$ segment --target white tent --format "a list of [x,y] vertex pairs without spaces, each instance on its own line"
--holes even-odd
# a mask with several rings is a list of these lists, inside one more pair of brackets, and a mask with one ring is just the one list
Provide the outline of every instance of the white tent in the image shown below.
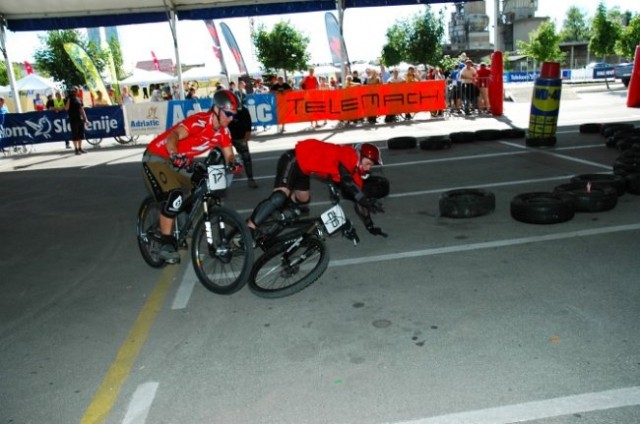
[[205,66],[200,67],[195,67],[188,70],[182,73],[182,77],[184,82],[191,81],[198,81],[221,80],[227,81],[227,77],[220,73],[220,70],[213,67]]
[[340,69],[334,66],[330,65],[323,65],[315,67],[314,68],[314,74],[317,76],[333,76],[337,75],[341,73]]
[[0,86],[0,94],[6,94],[10,92],[11,90],[10,86]]
[[173,82],[177,80],[177,77],[170,75],[160,71],[149,71],[137,68],[135,68],[132,75],[125,79],[118,82],[121,85],[143,85],[152,84]]
[[17,91],[32,91],[47,94],[59,89],[59,85],[49,79],[44,78],[36,74],[32,73],[16,81],[16,87]]

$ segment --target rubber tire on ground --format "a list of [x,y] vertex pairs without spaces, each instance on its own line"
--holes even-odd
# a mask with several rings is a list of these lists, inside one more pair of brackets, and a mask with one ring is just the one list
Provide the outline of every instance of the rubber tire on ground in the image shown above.
[[465,143],[474,142],[475,140],[475,133],[473,132],[467,131],[464,131],[460,132],[456,132],[450,133],[449,138],[450,139],[452,143]]
[[615,146],[619,151],[623,152],[630,149],[635,145],[640,145],[640,136],[632,136],[634,137],[629,137],[623,138],[618,141],[617,141]]
[[500,130],[501,132],[501,136],[504,138],[510,139],[523,138],[526,136],[526,131],[520,128],[507,128],[509,129],[504,129]]
[[615,160],[613,167],[613,173],[616,175],[625,176],[629,174],[640,173],[640,159],[629,157],[624,157],[620,156]]
[[525,141],[527,146],[532,147],[548,147],[555,146],[557,142],[557,140],[556,136],[548,136],[550,137],[539,138],[535,138],[527,137]]
[[601,134],[606,137],[612,136],[616,131],[623,130],[631,130],[634,128],[634,124],[625,123],[611,123],[602,125]]
[[261,269],[273,259],[278,258],[288,249],[291,247],[289,243],[282,242],[276,244],[269,249],[261,256],[256,261],[251,272],[248,283],[249,288],[251,292],[260,297],[267,298],[282,298],[296,293],[304,289],[315,282],[325,271],[329,263],[329,252],[324,242],[315,237],[306,237],[295,250],[306,249],[310,247],[318,249],[320,257],[313,269],[299,280],[288,286],[277,289],[271,289],[267,287],[263,287],[255,280]]
[[569,196],[560,193],[540,192],[532,192],[528,193],[523,193],[515,196],[510,203],[511,215],[515,220],[522,222],[536,224],[552,224],[564,222],[573,218],[575,214],[573,202]]
[[626,183],[624,177],[618,175],[608,174],[583,174],[572,177],[570,180],[571,183],[578,183],[586,187],[586,183],[591,182],[592,184],[607,184],[612,186],[616,189],[619,196],[624,194],[626,190]]
[[447,149],[451,148],[452,143],[448,136],[444,135],[438,136],[431,136],[421,140],[419,144],[420,149],[425,150],[438,150]]
[[406,149],[415,148],[417,145],[417,138],[412,136],[402,136],[400,137],[396,137],[388,139],[387,144],[388,149]]
[[[227,295],[237,292],[246,284],[250,275],[254,259],[253,239],[244,219],[234,210],[224,207],[214,207],[209,209],[209,214],[214,239],[219,239],[215,233],[218,228],[215,224],[221,216],[228,232],[233,228],[238,229],[244,249],[235,247],[236,251],[245,251],[241,266],[233,265],[229,266],[230,270],[225,269],[219,273],[217,266],[214,275],[227,275],[232,272],[239,271],[234,281],[227,284],[222,284],[218,281],[212,281],[203,268],[207,267],[206,261],[213,261],[217,264],[228,265],[227,258],[211,257],[208,251],[207,234],[204,215],[199,219],[193,228],[193,233],[191,243],[191,254],[192,264],[198,279],[206,289],[216,294]],[[202,253],[201,249],[206,251]]]
[[616,189],[608,185],[598,185],[589,189],[581,184],[573,183],[558,185],[554,188],[554,192],[558,192],[568,194],[573,198],[573,203],[575,212],[599,212],[611,210],[617,205],[618,197]]
[[386,177],[378,175],[372,175],[363,181],[363,188],[362,190],[365,196],[374,198],[379,199],[383,198],[389,195],[390,191],[390,182]]
[[143,236],[150,233],[157,233],[158,237],[160,233],[159,224],[159,218],[161,207],[161,203],[155,201],[151,195],[143,200],[138,212],[136,225],[138,246],[141,254],[146,263],[153,268],[160,268],[165,265],[165,261],[158,256],[158,252],[161,244],[153,237]]
[[490,191],[479,189],[456,189],[444,192],[440,195],[439,202],[440,215],[444,217],[455,218],[469,218],[483,216],[495,210],[496,203],[494,194]]
[[602,124],[598,123],[584,123],[579,126],[579,132],[585,134],[598,134],[600,133]]
[[476,130],[475,133],[475,139],[479,141],[493,141],[498,140],[501,138],[502,134],[500,130],[490,129],[483,129],[481,130]]
[[640,172],[637,173],[629,174],[625,178],[627,186],[627,191],[632,194],[636,195],[640,195]]

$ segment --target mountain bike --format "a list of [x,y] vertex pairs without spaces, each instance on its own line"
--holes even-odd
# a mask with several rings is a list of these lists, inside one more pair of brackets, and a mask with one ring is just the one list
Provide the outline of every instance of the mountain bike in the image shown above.
[[[233,180],[233,174],[229,174],[220,149],[214,148],[204,162],[198,161],[193,163],[192,188],[191,194],[187,199],[183,208],[176,218],[173,230],[179,249],[188,249],[188,237],[191,236],[191,261],[199,281],[210,291],[219,294],[231,294],[239,290],[246,284],[254,259],[251,234],[243,218],[235,211],[223,205],[224,193]],[[152,268],[162,268],[166,263],[159,255],[162,240],[159,225],[159,218],[163,205],[150,195],[142,203],[139,209],[137,221],[137,242],[143,258]]]
[[259,297],[270,298],[279,298],[289,296],[302,290],[314,283],[327,269],[329,262],[329,251],[324,238],[340,233],[357,245],[359,238],[350,220],[346,218],[345,214],[339,203],[340,197],[339,190],[331,181],[328,184],[332,206],[318,217],[302,218],[299,209],[292,206],[273,216],[257,228],[255,236],[255,244],[264,252],[254,263],[248,282],[250,290]]

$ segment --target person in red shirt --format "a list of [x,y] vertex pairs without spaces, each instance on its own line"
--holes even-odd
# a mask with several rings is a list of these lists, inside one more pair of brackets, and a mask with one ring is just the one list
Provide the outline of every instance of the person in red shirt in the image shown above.
[[247,225],[253,231],[273,213],[285,209],[291,202],[302,211],[308,210],[310,199],[310,175],[338,183],[346,198],[356,201],[356,210],[370,234],[387,236],[379,227],[374,226],[369,212],[383,212],[382,206],[377,199],[368,197],[362,192],[363,182],[369,175],[371,168],[375,165],[382,165],[381,155],[377,146],[367,143],[357,146],[332,144],[315,139],[307,139],[297,143],[294,149],[283,153],[278,162],[273,192],[270,197],[260,202],[253,211]]
[[[300,87],[304,90],[314,90],[319,88],[319,82],[314,73],[315,72],[314,68],[309,68],[307,77],[306,75],[301,82]],[[312,128],[319,128],[320,126],[317,121],[311,121]]]
[[480,112],[490,113],[490,106],[488,92],[488,86],[491,75],[491,71],[489,67],[487,67],[485,63],[481,63],[479,68],[477,72],[477,83],[479,90],[478,108]]
[[[172,234],[172,230],[175,216],[179,213],[191,188],[191,172],[186,169],[197,156],[207,152],[217,146],[221,147],[226,163],[234,167],[235,161],[231,137],[227,127],[238,111],[238,100],[230,90],[218,90],[214,96],[210,111],[193,114],[158,136],[150,142],[143,155],[143,165],[146,188],[159,201],[164,201],[159,220],[163,239],[159,256],[168,263],[177,263],[180,259],[177,249],[176,241]],[[241,167],[237,166],[232,172],[239,171]]]

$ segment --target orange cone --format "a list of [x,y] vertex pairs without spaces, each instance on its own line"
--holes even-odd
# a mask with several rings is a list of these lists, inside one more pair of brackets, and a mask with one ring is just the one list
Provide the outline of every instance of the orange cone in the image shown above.
[[628,88],[627,105],[629,107],[640,107],[640,45],[638,45],[635,52],[634,67],[630,80]]

